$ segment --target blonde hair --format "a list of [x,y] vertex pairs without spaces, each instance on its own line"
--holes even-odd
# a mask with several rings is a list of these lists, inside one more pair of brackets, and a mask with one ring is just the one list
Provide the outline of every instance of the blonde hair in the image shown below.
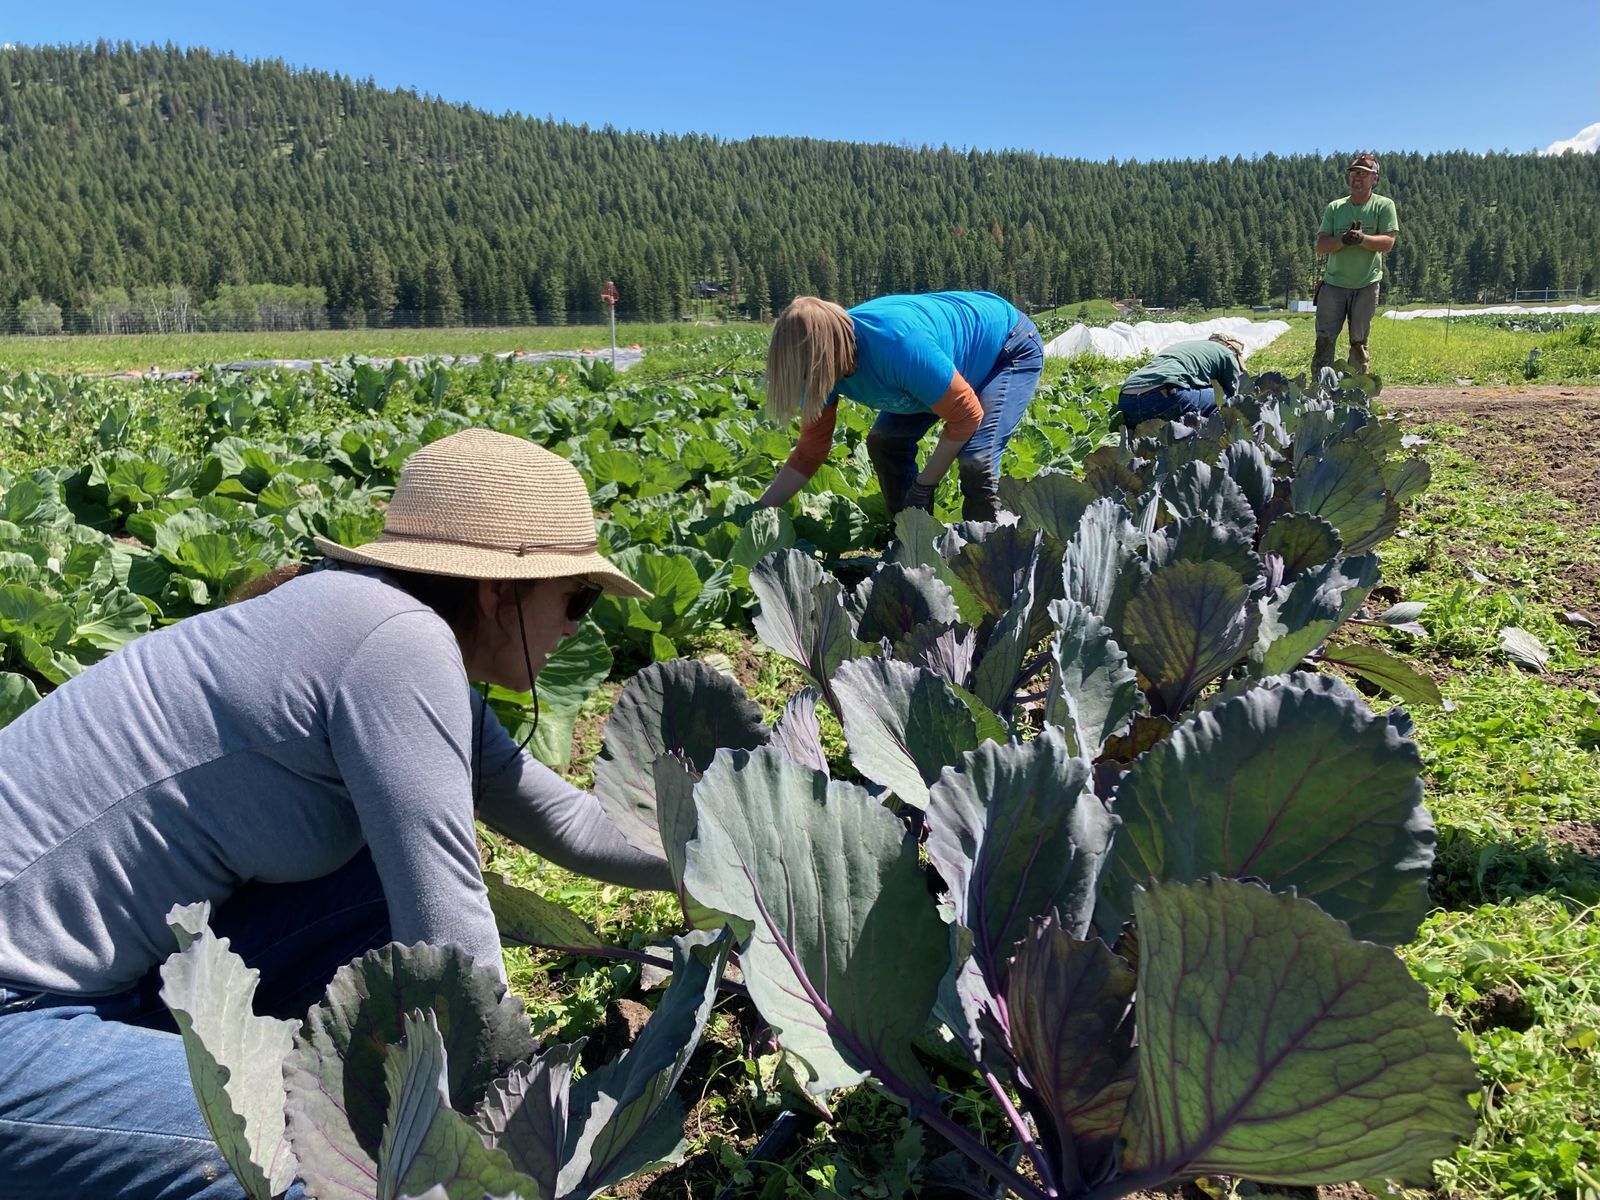
[[818,420],[838,379],[853,373],[857,357],[853,324],[847,312],[837,304],[808,295],[795,298],[779,315],[774,325],[766,362],[767,412],[778,424],[787,424],[799,412],[804,427]]

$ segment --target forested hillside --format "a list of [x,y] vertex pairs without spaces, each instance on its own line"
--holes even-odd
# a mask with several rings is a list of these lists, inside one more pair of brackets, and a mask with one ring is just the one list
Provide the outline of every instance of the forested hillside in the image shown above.
[[[596,310],[603,280],[616,280],[623,316],[675,316],[702,281],[722,286],[719,302],[761,316],[804,291],[853,302],[875,292],[976,286],[1001,291],[1029,308],[1097,296],[1141,296],[1147,305],[1248,303],[1306,291],[1314,268],[1311,240],[1322,205],[1343,191],[1342,155],[1200,161],[1101,163],[1036,156],[764,138],[747,141],[625,133],[491,113],[333,75],[209,53],[105,44],[0,50],[0,319],[31,316],[36,328],[224,324],[230,311],[246,322],[558,322]],[[1381,147],[1385,192],[1397,198],[1403,233],[1389,261],[1391,299],[1439,299],[1533,287],[1600,289],[1600,157],[1398,153]],[[1093,121],[1092,98],[1069,119]],[[1351,139],[1382,136],[1353,126]]]

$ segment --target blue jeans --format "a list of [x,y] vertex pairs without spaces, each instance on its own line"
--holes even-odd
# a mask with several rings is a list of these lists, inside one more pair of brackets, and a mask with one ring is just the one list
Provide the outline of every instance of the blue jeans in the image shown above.
[[[1038,387],[1044,360],[1042,344],[1034,324],[1024,314],[1012,329],[991,372],[973,386],[985,414],[979,426],[958,455],[957,465],[963,500],[962,519],[992,521],[998,516],[998,479],[1000,457]],[[918,472],[916,452],[921,439],[940,418],[932,412],[906,413],[880,412],[867,436],[867,447],[891,518],[903,507],[905,494]]]
[[1194,414],[1209,416],[1216,412],[1217,406],[1213,388],[1184,388],[1170,384],[1137,394],[1121,392],[1116,407],[1123,413],[1127,427],[1131,429],[1142,421],[1157,419],[1175,420],[1183,416]]
[[[182,1041],[159,997],[160,979],[154,970],[134,988],[113,997],[80,997],[0,990],[0,1194],[10,1200],[65,1200],[70,1197],[114,1197],[118,1200],[241,1200],[245,1194],[218,1152],[195,1102]],[[386,903],[368,852],[364,850],[337,872],[302,884],[247,884],[215,911],[211,928],[262,975],[256,998],[257,1013],[301,1019],[340,965],[390,940]],[[301,1200],[302,1188],[297,1182],[286,1195]]]

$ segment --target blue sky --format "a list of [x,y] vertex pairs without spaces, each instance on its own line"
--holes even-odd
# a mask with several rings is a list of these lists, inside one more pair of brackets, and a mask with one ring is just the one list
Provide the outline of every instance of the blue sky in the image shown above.
[[0,2],[0,43],[81,42],[104,38],[197,45],[335,71],[486,108],[645,131],[708,132],[732,139],[773,133],[858,141],[1028,149],[1056,155],[1140,160],[1382,148],[1429,150],[1529,150],[1572,137],[1600,120],[1600,1],[1529,0],[1513,5],[1474,0],[1362,4],[1129,2],[875,3],[635,3],[580,5],[463,0],[454,3],[278,0],[272,4],[81,0],[52,3]]

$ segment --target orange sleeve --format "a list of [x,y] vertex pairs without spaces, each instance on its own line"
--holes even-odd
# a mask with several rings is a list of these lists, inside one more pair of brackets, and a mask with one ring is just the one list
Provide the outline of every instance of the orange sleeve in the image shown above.
[[951,384],[941,399],[933,405],[932,410],[946,422],[940,438],[958,440],[964,443],[977,431],[984,414],[980,399],[958,371],[953,376]]
[[838,403],[833,403],[824,408],[820,417],[810,425],[803,427],[797,444],[786,462],[786,466],[810,478],[825,461],[831,450],[838,412]]

